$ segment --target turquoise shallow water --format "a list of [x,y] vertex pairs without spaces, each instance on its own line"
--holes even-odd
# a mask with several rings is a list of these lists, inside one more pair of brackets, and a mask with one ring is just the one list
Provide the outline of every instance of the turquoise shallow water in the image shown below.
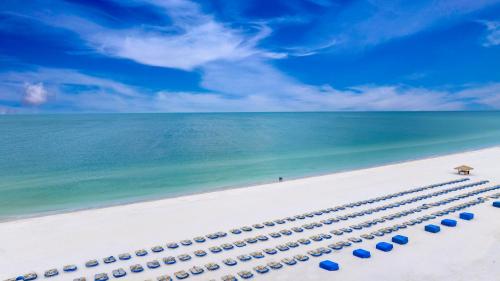
[[371,113],[234,113],[222,114],[117,114],[0,116],[0,220],[35,215],[175,196],[224,188],[274,181],[280,176],[294,178],[352,169],[496,145],[500,143],[500,112],[443,112],[439,113],[387,112]]

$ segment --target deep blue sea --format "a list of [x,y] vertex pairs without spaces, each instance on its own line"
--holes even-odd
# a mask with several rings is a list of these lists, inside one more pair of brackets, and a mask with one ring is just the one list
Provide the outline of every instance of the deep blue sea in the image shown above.
[[289,179],[353,169],[485,147],[500,144],[500,112],[383,112],[351,113],[232,113],[210,114],[108,114],[56,115],[22,115],[0,116],[0,220],[168,197],[275,181],[279,176]]

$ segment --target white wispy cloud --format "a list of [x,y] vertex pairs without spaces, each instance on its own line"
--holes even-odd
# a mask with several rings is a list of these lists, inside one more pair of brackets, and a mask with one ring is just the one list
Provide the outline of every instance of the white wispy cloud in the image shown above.
[[[297,80],[276,68],[271,61],[286,55],[259,48],[259,43],[273,31],[265,24],[255,23],[255,32],[244,31],[226,25],[203,13],[197,4],[184,0],[146,0],[160,9],[172,20],[174,26],[153,28],[140,26],[130,28],[118,28],[112,29],[73,15],[56,17],[58,22],[49,22],[53,17],[40,17],[44,22],[77,32],[95,51],[105,55],[130,59],[142,64],[188,70],[197,69],[201,75],[201,86],[204,90],[192,92],[153,91],[82,73],[74,70],[43,68],[33,71],[0,73],[0,85],[11,94],[0,98],[11,103],[23,100],[25,85],[42,85],[45,92],[51,93],[50,101],[38,105],[43,110],[56,110],[60,108],[72,111],[113,112],[193,112],[228,111],[309,111],[350,110],[453,110],[468,109],[471,104],[490,109],[500,109],[499,84],[467,85],[461,90],[436,90],[398,85],[356,85],[347,89],[336,89],[328,85],[310,85]],[[405,13],[394,16],[400,20],[382,19],[367,19],[353,29],[366,30],[369,39],[378,42],[420,30],[429,23],[417,23],[412,27],[398,27],[401,31],[383,31],[389,33],[376,35],[368,29],[379,21],[387,21],[381,27],[405,23]],[[478,9],[479,4],[468,4],[457,0],[462,12]],[[336,45],[340,41],[329,41],[328,45],[308,51],[313,52]],[[416,11],[418,15],[406,15],[418,22],[423,12]],[[386,8],[380,15],[389,15],[390,9]],[[430,10],[450,8],[442,5]],[[441,12],[442,18],[447,12]]]
[[498,21],[479,21],[483,24],[484,24],[488,32],[483,43],[483,46],[488,47],[500,45],[500,22]]
[[[0,91],[7,89],[15,94],[8,97],[0,96],[0,101],[12,103],[24,101],[26,84],[36,85],[37,92],[42,84],[44,90],[51,93],[51,98],[48,102],[39,104],[38,112],[61,110],[79,112],[178,112],[293,111],[397,110],[459,110],[468,109],[472,104],[484,109],[500,109],[500,83],[465,85],[459,90],[435,90],[397,85],[364,85],[343,89],[336,89],[327,85],[323,86],[307,85],[286,76],[265,64],[255,63],[253,65],[239,66],[242,70],[233,69],[230,63],[224,67],[219,65],[217,70],[235,74],[224,76],[207,76],[203,83],[209,90],[205,92],[192,92],[152,91],[98,77],[91,76],[67,69],[50,69],[44,68],[33,71],[0,73]],[[27,112],[30,108],[22,109],[3,108],[2,113]],[[263,84],[253,80],[260,77],[267,77]]]
[[326,45],[333,40],[337,43],[327,48],[322,51],[345,50],[360,50],[395,39],[412,35],[439,25],[452,24],[462,17],[494,4],[498,4],[498,0],[479,0],[475,1],[463,0],[449,0],[435,1],[431,0],[413,1],[395,1],[373,0],[369,1],[354,1],[339,12],[338,10],[332,10],[331,14],[323,15],[323,22],[310,32],[311,36],[307,39],[307,43],[297,48],[314,49],[319,46]]
[[203,13],[198,5],[190,1],[178,0],[159,1],[153,0],[146,0],[145,2],[155,6],[163,12],[164,16],[169,18],[172,23],[168,26],[137,26],[125,29],[121,28],[113,29],[74,15],[46,15],[39,18],[46,24],[70,30],[78,34],[96,51],[105,55],[133,60],[139,63],[155,66],[175,68],[185,70],[191,70],[210,62],[220,60],[232,61],[242,59],[254,55],[272,58],[282,58],[283,54],[257,49],[256,44],[271,33],[270,29],[262,24],[255,24],[245,30],[231,28],[222,23],[217,21],[210,15]]

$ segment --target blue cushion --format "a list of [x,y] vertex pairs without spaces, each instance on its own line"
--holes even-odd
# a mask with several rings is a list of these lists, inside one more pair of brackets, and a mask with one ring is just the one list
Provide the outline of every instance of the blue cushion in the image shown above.
[[443,219],[441,222],[441,224],[449,227],[455,227],[457,225],[457,221],[456,220],[448,219]]
[[392,242],[402,245],[407,244],[409,240],[408,237],[401,235],[397,235],[392,238]]
[[361,258],[370,258],[371,256],[370,252],[366,250],[362,249],[357,249],[353,251],[353,255],[358,257]]
[[323,260],[325,261],[321,261],[319,265],[320,268],[330,271],[335,271],[339,270],[339,265],[336,263],[332,261],[328,260]]
[[492,203],[492,206],[499,208],[500,208],[500,201],[496,201]]
[[388,252],[392,250],[393,248],[393,244],[385,242],[380,242],[376,244],[376,248],[379,250],[386,252]]
[[436,233],[440,231],[440,227],[436,225],[435,225],[430,224],[425,226],[425,231],[432,233]]
[[474,218],[474,214],[473,213],[463,212],[464,213],[460,213],[459,217],[461,218],[459,219],[468,220],[472,220]]

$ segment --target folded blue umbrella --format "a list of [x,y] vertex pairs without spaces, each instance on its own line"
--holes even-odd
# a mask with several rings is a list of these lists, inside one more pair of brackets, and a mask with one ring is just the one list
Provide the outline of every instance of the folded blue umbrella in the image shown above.
[[474,214],[473,213],[463,212],[464,213],[460,213],[459,217],[461,218],[459,219],[468,220],[472,220],[474,218]]
[[425,231],[432,233],[438,233],[440,231],[440,227],[436,225],[430,224],[425,226]]
[[393,248],[393,244],[386,242],[380,242],[376,244],[376,248],[379,250],[386,252],[388,252],[392,250]]
[[457,221],[456,220],[448,219],[443,219],[441,222],[441,224],[449,227],[455,227],[457,225]]
[[392,242],[396,243],[397,244],[403,245],[408,243],[409,240],[408,237],[401,235],[397,235],[392,238]]
[[357,249],[353,251],[353,255],[358,257],[361,258],[370,258],[371,256],[370,252],[366,250],[362,249]]
[[325,260],[321,262],[320,261],[319,267],[326,270],[331,271],[335,271],[339,270],[339,264],[329,260]]

